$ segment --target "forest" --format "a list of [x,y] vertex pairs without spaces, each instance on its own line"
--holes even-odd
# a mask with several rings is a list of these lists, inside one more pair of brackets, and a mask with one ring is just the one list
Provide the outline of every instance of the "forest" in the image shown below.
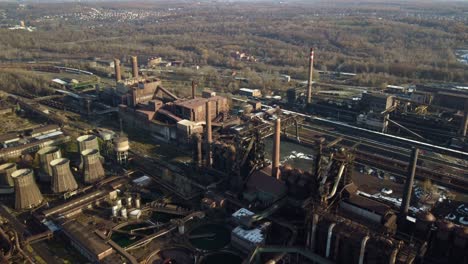
[[[426,3],[422,1],[369,1],[363,4],[335,1],[331,4],[326,1],[293,1],[287,4],[264,2],[253,2],[225,3],[213,1],[201,1],[195,4],[190,1],[140,2],[64,3],[31,3],[21,6],[11,3],[0,3],[0,8],[7,15],[0,19],[0,62],[44,61],[62,59],[78,60],[96,57],[107,59],[135,54],[142,58],[156,56],[174,60],[183,60],[186,65],[212,66],[226,69],[288,74],[297,79],[306,79],[307,64],[309,48],[314,47],[316,52],[315,66],[317,70],[325,70],[358,73],[354,80],[359,85],[377,86],[383,83],[403,83],[423,81],[468,82],[468,67],[458,61],[455,55],[455,50],[468,48],[468,4],[463,2],[443,3]],[[229,55],[234,51],[241,51],[256,57],[258,62],[237,61]],[[17,24],[21,20],[25,20],[27,24],[38,28],[33,32],[7,29],[9,25]]]

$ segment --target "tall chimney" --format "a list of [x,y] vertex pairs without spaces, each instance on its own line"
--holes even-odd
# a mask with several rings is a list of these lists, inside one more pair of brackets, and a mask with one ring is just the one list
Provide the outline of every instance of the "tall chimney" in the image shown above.
[[210,101],[207,101],[206,104],[206,165],[207,167],[211,167],[212,163],[212,155],[211,150],[212,138],[212,134],[211,115],[211,108]]
[[201,168],[203,166],[202,147],[202,138],[200,134],[201,133],[196,133],[193,135],[194,145],[194,162],[195,162],[197,167]]
[[400,216],[402,220],[405,220],[408,213],[408,211],[411,199],[412,191],[417,165],[418,158],[419,154],[419,149],[417,148],[413,148],[412,150],[411,159],[408,168],[408,174],[406,179],[404,192],[401,205],[400,208]]
[[195,95],[196,83],[193,79],[192,81],[192,99],[195,99]]
[[116,82],[122,81],[121,80],[121,69],[120,60],[115,58],[114,61],[115,77]]
[[308,79],[307,96],[307,103],[310,104],[312,99],[312,88],[313,72],[314,54],[314,49],[312,48],[310,49],[309,66],[309,75]]
[[279,180],[281,179],[280,176],[280,172],[279,168],[280,164],[280,146],[281,126],[281,120],[278,118],[275,123],[275,129],[273,146],[272,169],[272,177],[274,177]]
[[132,59],[132,75],[134,78],[138,78],[138,65],[137,56],[133,56],[131,57]]

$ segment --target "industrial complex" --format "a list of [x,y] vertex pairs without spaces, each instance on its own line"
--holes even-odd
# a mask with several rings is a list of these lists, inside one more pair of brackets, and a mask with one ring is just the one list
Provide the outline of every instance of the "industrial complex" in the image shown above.
[[[190,96],[180,97],[170,88],[165,88],[161,78],[140,69],[137,56],[129,57],[131,77],[127,78],[120,58],[113,60],[114,84],[93,87],[82,91],[67,87],[57,88],[54,95],[45,97],[8,93],[4,102],[12,109],[0,114],[38,121],[38,126],[22,128],[0,135],[0,258],[4,263],[48,263],[63,263],[64,256],[73,259],[72,263],[333,263],[468,263],[468,136],[468,89],[454,84],[418,84],[407,87],[390,85],[381,91],[363,89],[351,96],[341,96],[336,91],[345,89],[343,84],[325,84],[314,81],[314,71],[314,50],[310,49],[307,85],[288,88],[283,99],[263,96],[259,90],[243,88],[237,94],[217,93],[209,89],[200,90],[196,81],[191,81]],[[138,141],[159,147],[147,152]]]

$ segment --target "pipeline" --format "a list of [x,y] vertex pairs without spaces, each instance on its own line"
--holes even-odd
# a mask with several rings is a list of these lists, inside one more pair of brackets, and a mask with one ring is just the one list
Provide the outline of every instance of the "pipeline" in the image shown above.
[[346,166],[345,163],[342,163],[339,169],[338,176],[334,183],[334,184],[333,188],[331,192],[326,198],[328,200],[332,198],[335,194],[340,181],[343,174],[344,170]]
[[318,220],[318,216],[319,215],[315,214],[313,215],[312,230],[310,241],[310,250],[313,252],[315,252],[315,243],[316,233]]
[[336,223],[331,223],[328,229],[327,243],[326,248],[326,257],[328,258],[330,257],[331,245],[332,235],[333,229],[336,225]]
[[368,241],[370,237],[366,235],[363,239],[361,243],[360,253],[359,258],[359,264],[364,264],[365,250],[367,242]]

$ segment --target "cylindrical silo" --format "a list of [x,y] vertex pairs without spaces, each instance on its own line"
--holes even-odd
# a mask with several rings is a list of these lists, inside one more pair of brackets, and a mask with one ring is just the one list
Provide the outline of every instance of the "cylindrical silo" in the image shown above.
[[40,168],[39,179],[44,182],[50,182],[52,177],[52,169],[49,163],[53,160],[61,158],[61,153],[60,148],[59,148],[55,146],[48,146],[50,147],[45,147],[39,150],[37,153],[39,157],[40,164]]
[[135,199],[135,207],[139,209],[141,206],[141,199],[139,195],[137,195]]
[[14,181],[15,187],[15,209],[25,209],[32,208],[36,206],[41,204],[43,200],[43,197],[34,179],[34,175],[32,169],[21,169],[12,173],[12,177]]
[[112,216],[116,217],[118,216],[118,212],[119,208],[117,205],[113,205],[115,206],[112,206]]
[[83,161],[83,178],[85,183],[93,183],[103,178],[104,178],[105,174],[100,158],[99,150],[95,149],[88,149],[81,152],[82,157]]
[[70,169],[69,160],[65,158],[61,158],[53,160],[50,164],[53,172],[51,189],[55,193],[59,193],[71,191],[75,190],[79,187]]
[[114,146],[114,151],[116,155],[116,159],[117,163],[121,165],[126,164],[128,156],[129,145],[129,141],[127,137],[118,137],[113,140]]
[[7,163],[0,165],[0,185],[7,186],[14,186],[14,182],[11,176],[13,172],[17,170],[16,168],[16,164],[12,163]]
[[127,210],[124,206],[121,210],[121,214],[122,218],[127,219],[128,218],[127,211]]
[[95,149],[99,151],[99,146],[97,137],[94,135],[85,135],[78,137],[77,140],[79,148],[80,153],[85,150],[91,149]]

